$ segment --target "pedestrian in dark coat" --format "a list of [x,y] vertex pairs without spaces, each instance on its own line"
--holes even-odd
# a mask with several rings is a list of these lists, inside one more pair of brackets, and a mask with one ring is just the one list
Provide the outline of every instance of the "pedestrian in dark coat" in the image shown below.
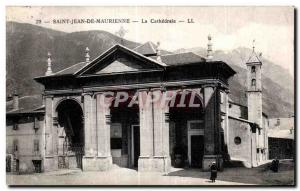
[[279,161],[276,157],[272,162],[271,164],[271,168],[270,169],[274,172],[278,172],[279,165]]
[[210,168],[211,174],[210,180],[213,182],[215,182],[215,180],[217,177],[217,167],[215,162],[213,162]]

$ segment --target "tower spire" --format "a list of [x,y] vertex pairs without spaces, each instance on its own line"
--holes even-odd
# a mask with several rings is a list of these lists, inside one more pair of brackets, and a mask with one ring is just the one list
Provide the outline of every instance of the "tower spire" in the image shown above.
[[252,44],[253,52],[255,52],[255,39],[253,39]]
[[211,43],[212,38],[210,34],[208,36],[207,53],[207,61],[212,61],[213,57],[212,52],[212,41]]
[[47,76],[52,74],[52,65],[51,54],[49,51],[47,55],[48,56],[47,63],[47,70],[45,74]]
[[157,57],[157,61],[161,62],[162,61],[161,58],[161,52],[160,47],[160,43],[158,40],[156,48]]

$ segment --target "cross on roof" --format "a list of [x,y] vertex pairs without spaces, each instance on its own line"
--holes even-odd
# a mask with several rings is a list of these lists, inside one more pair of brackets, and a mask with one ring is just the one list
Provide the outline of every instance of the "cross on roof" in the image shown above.
[[253,52],[255,49],[255,40],[254,38],[252,43],[253,47]]

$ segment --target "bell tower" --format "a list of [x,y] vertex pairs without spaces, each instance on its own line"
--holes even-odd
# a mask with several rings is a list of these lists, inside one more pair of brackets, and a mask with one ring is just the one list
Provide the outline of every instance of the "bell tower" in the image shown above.
[[255,47],[254,42],[256,41],[253,41],[253,50],[250,57],[246,63],[247,67],[247,89],[248,109],[248,120],[259,125],[260,129],[262,126],[262,85],[261,81],[262,81],[261,77],[262,69],[262,63],[260,59],[261,55],[258,56],[256,52],[255,51]]

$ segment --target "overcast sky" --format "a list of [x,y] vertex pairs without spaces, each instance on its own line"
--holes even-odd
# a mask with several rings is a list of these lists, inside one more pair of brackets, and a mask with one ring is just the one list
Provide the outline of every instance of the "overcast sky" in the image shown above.
[[[203,47],[207,47],[207,35],[211,34],[213,38],[213,49],[230,50],[239,47],[245,47],[252,48],[252,40],[256,39],[256,50],[263,53],[263,56],[289,70],[293,77],[294,67],[294,13],[293,7],[8,7],[6,10],[7,21],[14,21],[34,24],[38,18],[42,20],[41,26],[67,32],[90,30],[103,30],[114,33],[122,26],[128,31],[124,38],[142,43],[147,41],[160,42],[162,48],[171,51],[182,48]],[[137,23],[121,24],[54,24],[52,19],[93,19],[126,18],[140,21],[147,18],[148,24]],[[193,24],[184,23],[166,24],[152,24],[148,22],[151,19],[165,19],[186,20],[190,18],[194,20]],[[50,23],[44,23],[44,21],[50,21]]]

